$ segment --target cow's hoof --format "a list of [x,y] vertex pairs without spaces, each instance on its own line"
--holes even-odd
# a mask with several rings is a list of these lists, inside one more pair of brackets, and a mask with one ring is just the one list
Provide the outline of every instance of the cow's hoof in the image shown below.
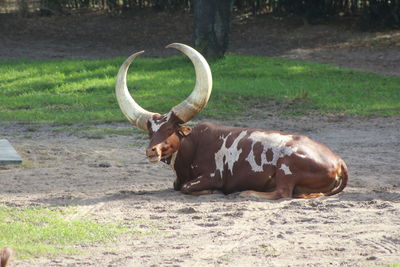
[[174,181],[173,186],[174,190],[179,191],[181,188],[181,184],[176,181]]
[[180,190],[181,192],[185,194],[189,194],[191,193],[190,186],[186,183],[185,185],[184,183]]
[[245,198],[252,196],[253,191],[249,190],[247,191],[245,191],[241,192],[239,196]]

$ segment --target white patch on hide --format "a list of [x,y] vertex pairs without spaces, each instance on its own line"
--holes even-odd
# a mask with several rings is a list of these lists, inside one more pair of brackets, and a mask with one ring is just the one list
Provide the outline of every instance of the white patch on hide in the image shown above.
[[200,183],[200,181],[198,181],[190,183],[190,186],[192,186]]
[[307,156],[303,154],[297,153],[296,155],[302,158],[307,158]]
[[[189,183],[191,184],[187,183],[182,186],[184,187],[182,188],[186,189],[192,186],[196,185],[200,183],[200,181],[197,181],[193,182]],[[200,176],[195,179],[197,179],[203,176]]]
[[208,130],[210,128],[207,127],[203,129],[200,131],[202,133]]
[[284,173],[286,175],[291,175],[292,173],[290,170],[289,166],[285,165],[286,164],[281,164],[280,170],[281,169]]
[[[286,145],[288,142],[293,140],[292,135],[285,135],[278,133],[267,133],[259,131],[255,131],[250,134],[249,139],[252,140],[252,146],[249,154],[246,159],[250,163],[251,169],[255,172],[262,172],[265,164],[276,166],[278,160],[283,157],[289,156],[297,151],[297,147],[287,146]],[[263,149],[261,153],[261,164],[257,164],[255,160],[254,149],[255,143],[261,143]],[[271,161],[267,161],[267,153],[268,149],[272,151],[272,157]]]
[[[151,128],[153,132],[154,133],[158,131],[161,127],[163,125],[167,122],[168,122],[172,114],[171,110],[166,116],[161,118],[161,119],[154,120],[153,118],[149,119],[149,120],[151,124]],[[160,121],[162,122],[159,122]]]
[[230,147],[226,147],[226,143],[228,138],[233,133],[229,133],[227,136],[223,137],[219,137],[223,140],[223,142],[220,149],[215,154],[215,162],[216,168],[214,173],[209,176],[214,177],[217,172],[219,171],[220,173],[221,179],[225,164],[227,164],[230,171],[233,176],[233,167],[236,162],[237,162],[242,151],[242,149],[238,149],[238,145],[240,141],[244,138],[245,135],[247,135],[247,131],[242,131],[239,135],[233,142]]

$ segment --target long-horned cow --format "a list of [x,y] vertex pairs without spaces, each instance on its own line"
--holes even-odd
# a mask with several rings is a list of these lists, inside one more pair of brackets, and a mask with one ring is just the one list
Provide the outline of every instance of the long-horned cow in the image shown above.
[[199,123],[192,127],[182,125],[192,119],[207,104],[212,88],[212,79],[210,67],[202,55],[192,48],[184,44],[174,43],[166,47],[177,49],[189,57],[195,67],[196,81],[194,89],[187,99],[174,107],[166,114],[152,113],[139,106],[130,95],[126,82],[127,71],[132,61],[144,51],[133,54],[123,63],[117,75],[116,90],[117,100],[122,111],[129,121],[138,128],[148,132],[150,140],[146,153],[148,160],[153,163],[162,161],[171,166],[177,175],[173,188],[187,194],[199,195],[211,193],[218,190],[226,194],[242,191],[241,196],[252,196],[274,200],[282,198],[312,198],[337,194],[345,188],[348,178],[348,172],[345,162],[325,146],[304,136],[291,134],[285,132],[248,128],[239,128],[224,126],[208,122]]

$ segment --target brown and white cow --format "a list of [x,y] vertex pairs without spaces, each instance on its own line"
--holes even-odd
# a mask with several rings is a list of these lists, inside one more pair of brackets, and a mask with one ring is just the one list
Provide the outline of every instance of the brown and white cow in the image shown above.
[[145,51],[133,54],[122,65],[117,75],[116,94],[121,110],[132,124],[149,133],[150,143],[146,151],[149,161],[154,163],[162,161],[170,165],[176,173],[174,188],[186,194],[198,195],[211,193],[218,190],[226,194],[242,191],[241,196],[254,196],[273,200],[281,198],[310,198],[333,195],[342,191],[347,184],[348,176],[347,168],[343,160],[325,146],[304,136],[291,134],[283,132],[249,128],[238,128],[225,126],[207,122],[203,122],[191,127],[181,125],[194,117],[207,103],[210,96],[212,85],[212,78],[210,69],[208,64],[201,54],[189,46],[177,43],[166,46],[179,50],[191,59],[194,65],[196,76],[195,88],[187,99],[171,109],[167,114],[152,113],[140,107],[131,96],[126,85],[126,77],[129,66],[134,59]]

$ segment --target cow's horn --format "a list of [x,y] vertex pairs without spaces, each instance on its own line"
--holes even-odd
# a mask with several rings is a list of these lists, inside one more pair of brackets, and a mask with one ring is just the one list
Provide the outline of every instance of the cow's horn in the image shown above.
[[189,46],[183,44],[177,43],[173,43],[165,47],[170,48],[174,48],[180,51],[190,58],[193,64],[195,69],[196,77],[196,83],[194,88],[192,92],[186,100],[175,106],[172,110],[175,114],[180,119],[184,122],[187,122],[203,109],[202,108],[207,104],[211,93],[212,87],[212,77],[210,68],[207,62],[203,56],[198,52],[194,49]]
[[128,90],[127,85],[126,78],[128,69],[133,60],[140,54],[144,53],[144,51],[141,51],[134,54],[127,58],[120,68],[117,75],[116,88],[115,86],[117,100],[121,110],[123,113],[132,124],[143,130],[148,131],[147,124],[148,120],[155,114],[144,109],[137,104],[131,96]]

